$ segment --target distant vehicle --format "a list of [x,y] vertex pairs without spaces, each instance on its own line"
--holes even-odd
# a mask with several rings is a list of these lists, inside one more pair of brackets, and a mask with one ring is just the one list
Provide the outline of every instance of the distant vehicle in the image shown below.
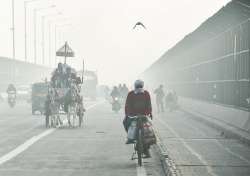
[[98,81],[96,73],[93,71],[85,71],[84,73],[84,77],[83,81],[82,90],[83,97],[86,98],[86,97],[91,99],[95,100],[97,95],[97,87]]
[[9,92],[8,95],[8,103],[11,108],[13,108],[16,104],[16,94],[13,90],[12,92]]
[[112,103],[112,110],[117,113],[118,113],[121,108],[121,105],[119,97],[115,97]]
[[17,99],[22,100],[30,101],[29,100],[30,98],[30,94],[31,90],[30,85],[21,85],[17,87]]
[[32,114],[35,114],[37,110],[38,111],[42,114],[44,114],[45,110],[45,102],[48,90],[48,84],[43,82],[39,83],[34,83],[32,86],[32,92],[31,96],[32,106]]

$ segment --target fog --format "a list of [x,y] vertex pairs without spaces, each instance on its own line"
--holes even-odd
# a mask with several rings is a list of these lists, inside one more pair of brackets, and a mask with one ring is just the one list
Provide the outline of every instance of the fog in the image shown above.
[[250,176],[250,0],[100,0],[1,0],[0,13],[0,176],[61,176],[72,175],[97,176],[101,175],[110,176],[194,176]]
[[[27,4],[27,48],[28,62],[34,62],[34,55],[33,8],[45,8],[52,5],[56,5],[55,8],[44,10],[37,12],[37,58],[38,64],[42,64],[41,17],[49,14],[62,13],[61,15],[48,18],[45,21],[45,66],[55,67],[54,55],[55,51],[64,44],[64,41],[68,41],[70,45],[76,53],[76,57],[68,59],[68,63],[80,70],[84,58],[87,69],[97,71],[100,83],[111,84],[122,82],[130,82],[136,78],[141,73],[161,56],[165,52],[172,47],[186,35],[191,32],[196,28],[204,21],[225,5],[230,0],[211,0],[207,1],[193,0],[183,0],[179,1],[161,0],[148,1],[142,0],[113,0],[101,1],[93,0],[89,1],[85,0],[42,0]],[[0,15],[1,26],[0,31],[1,42],[0,47],[1,56],[12,57],[11,13],[11,0],[1,0]],[[15,0],[15,21],[16,25],[15,29],[16,39],[16,59],[20,60],[24,60],[24,4],[23,0]],[[48,21],[53,21],[58,25],[70,24],[70,25],[58,28],[56,45],[54,44],[54,28],[52,24],[51,31],[51,52],[49,57],[49,47],[48,40],[49,34]],[[134,24],[140,20],[148,29],[139,28],[132,30]],[[57,63],[61,58],[57,58]]]

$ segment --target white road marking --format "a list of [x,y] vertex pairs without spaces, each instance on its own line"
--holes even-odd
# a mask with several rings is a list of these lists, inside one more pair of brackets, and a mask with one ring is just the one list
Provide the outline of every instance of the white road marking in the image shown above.
[[217,176],[218,175],[214,173],[212,169],[208,164],[203,158],[202,156],[193,150],[194,149],[190,147],[184,139],[179,136],[180,135],[166,123],[162,120],[158,118],[157,120],[163,125],[167,128],[174,134],[176,138],[180,138],[179,139],[182,143],[187,149],[187,151],[188,149],[190,153],[198,158],[206,168],[209,174],[213,176]]
[[[244,157],[234,152],[229,148],[221,144],[218,140],[219,139],[214,139],[214,142],[220,147],[227,152],[236,157],[237,157],[242,160],[248,164],[250,164],[250,161]],[[194,129],[199,133],[203,134],[205,136],[207,135],[200,129],[196,127],[192,126],[188,124],[187,124],[188,126]]]
[[[55,131],[58,128],[52,128],[54,129],[49,129],[45,131],[38,135],[34,136],[26,141],[22,144],[18,146],[18,147],[6,154],[1,157],[0,158],[0,165],[1,165],[6,162],[10,160],[26,150],[35,143],[41,139]],[[102,102],[99,102],[86,108],[86,110],[88,110],[104,102],[105,101],[100,101]]]
[[137,172],[137,176],[147,176],[145,168],[142,164],[142,166],[140,166],[137,164],[136,168]]
[[6,154],[0,158],[0,165],[6,162],[15,157],[27,149],[36,142],[56,130],[57,129],[50,129],[38,135],[31,138],[24,143],[19,146],[15,149]]

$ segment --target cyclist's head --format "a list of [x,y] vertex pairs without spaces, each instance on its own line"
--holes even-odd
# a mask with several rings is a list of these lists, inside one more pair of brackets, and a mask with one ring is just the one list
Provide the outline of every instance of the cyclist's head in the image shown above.
[[144,82],[141,80],[136,80],[134,84],[135,89],[142,88],[144,87]]

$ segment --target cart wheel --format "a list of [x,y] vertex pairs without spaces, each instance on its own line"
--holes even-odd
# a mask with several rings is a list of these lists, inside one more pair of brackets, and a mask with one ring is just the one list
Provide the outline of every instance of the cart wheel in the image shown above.
[[79,127],[83,126],[82,125],[83,118],[80,114],[79,119]]
[[45,120],[45,124],[47,129],[49,126],[49,115],[46,115]]

